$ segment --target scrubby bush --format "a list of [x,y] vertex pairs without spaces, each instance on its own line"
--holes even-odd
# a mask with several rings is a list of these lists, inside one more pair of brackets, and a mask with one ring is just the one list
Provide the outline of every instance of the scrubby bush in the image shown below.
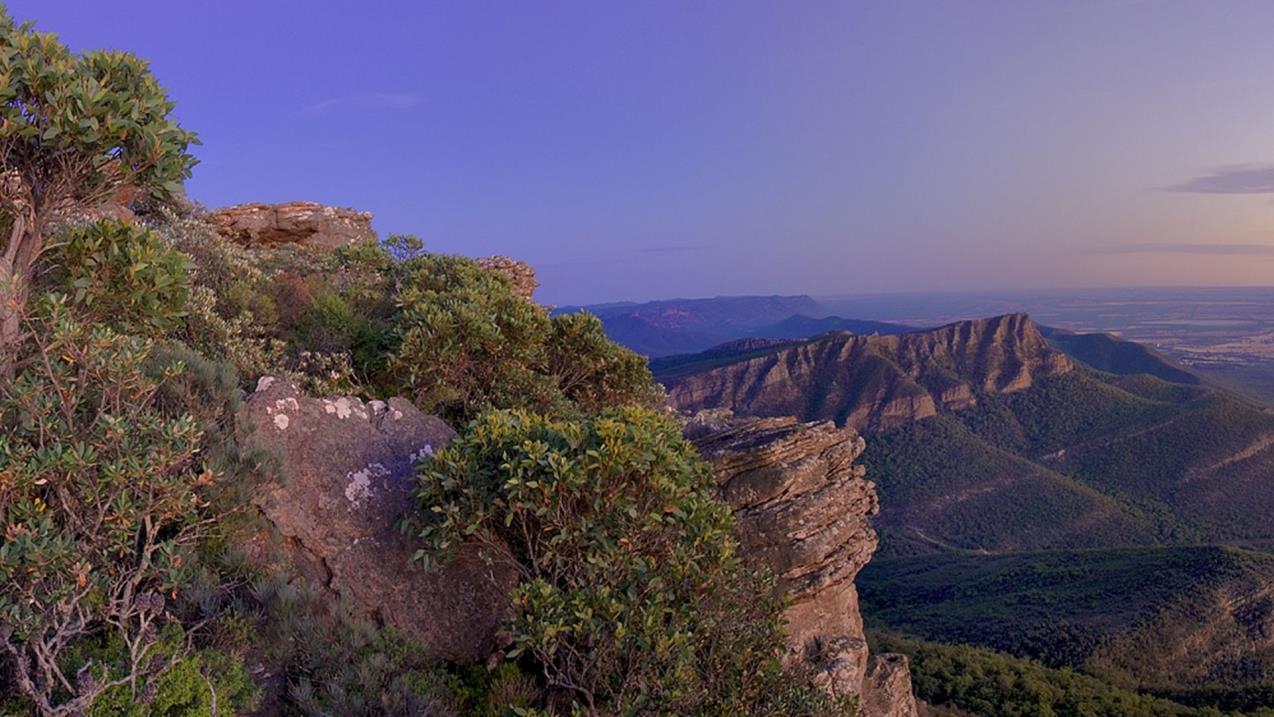
[[[29,352],[19,361],[20,373],[0,396],[0,481],[0,525],[5,535],[0,551],[0,640],[19,690],[43,716],[84,713],[104,693],[126,685],[130,700],[143,703],[153,696],[165,674],[188,655],[189,636],[180,648],[164,648],[164,628],[177,624],[173,600],[197,571],[197,543],[214,521],[203,492],[217,477],[200,457],[204,429],[192,414],[161,405],[162,386],[183,373],[181,364],[153,366],[154,344],[99,325],[90,327],[76,319],[64,297],[47,297]],[[85,660],[93,645],[106,642],[120,648]]]
[[466,541],[476,541],[491,559],[514,565],[521,577],[514,592],[510,658],[529,657],[539,666],[551,695],[547,705],[560,711],[564,701],[587,714],[770,715],[847,714],[846,710],[785,671],[779,660],[782,648],[781,605],[769,576],[739,564],[729,508],[714,497],[715,484],[709,470],[673,423],[649,410],[627,407],[582,420],[559,420],[517,411],[491,411],[474,421],[465,433],[425,465],[418,488],[424,514],[413,526],[425,544],[420,556],[427,562],[444,559]]
[[430,255],[413,261],[406,267],[397,300],[400,310],[393,320],[397,347],[389,367],[406,392],[422,410],[437,412],[450,417],[469,417],[487,406],[548,406],[553,398],[553,381],[536,368],[545,364],[544,340],[550,333],[550,321],[544,311],[514,293],[505,278],[461,256]]
[[662,397],[654,382],[645,358],[615,343],[606,336],[601,321],[594,315],[582,312],[553,316],[550,335],[546,348],[547,372],[556,378],[558,388],[566,398],[585,411],[597,411],[609,406],[633,403],[654,406]]
[[62,232],[48,258],[50,269],[44,280],[67,294],[77,314],[85,321],[110,325],[121,331],[139,336],[159,337],[176,329],[184,318],[191,285],[187,276],[191,263],[188,257],[166,246],[153,231],[115,219],[75,225]]

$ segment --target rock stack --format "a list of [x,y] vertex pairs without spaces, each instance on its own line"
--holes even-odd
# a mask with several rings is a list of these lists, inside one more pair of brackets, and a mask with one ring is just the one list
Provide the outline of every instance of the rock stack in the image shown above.
[[879,511],[874,484],[865,479],[865,469],[854,464],[866,445],[853,429],[838,429],[831,422],[802,423],[790,418],[744,419],[717,412],[702,412],[687,424],[686,435],[712,465],[722,496],[734,509],[741,550],[747,559],[771,568],[791,602],[786,614],[789,634],[789,659],[807,662],[824,688],[836,693],[859,695],[867,717],[914,717],[916,710],[906,659],[900,655],[869,656],[853,580],[877,548],[877,537],[868,520]]
[[248,246],[293,243],[311,247],[334,248],[376,240],[376,235],[371,226],[372,213],[352,209],[328,206],[310,202],[291,202],[279,204],[250,203],[231,206],[210,212],[209,217],[221,235],[237,243]]
[[501,273],[508,278],[515,293],[528,300],[532,300],[535,291],[539,285],[534,269],[528,264],[505,256],[497,255],[478,259],[477,263],[484,268]]

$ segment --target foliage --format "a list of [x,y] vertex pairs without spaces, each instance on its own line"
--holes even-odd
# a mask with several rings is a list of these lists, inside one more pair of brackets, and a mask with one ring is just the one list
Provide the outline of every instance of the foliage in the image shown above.
[[474,261],[457,256],[428,255],[407,265],[397,300],[400,309],[393,322],[398,347],[389,365],[404,390],[422,410],[450,417],[470,417],[486,406],[543,408],[553,403],[552,379],[535,369],[545,363],[544,338],[550,334],[550,321],[544,311],[515,294],[504,278],[477,265]]
[[[248,670],[234,655],[208,649],[188,653],[176,660],[171,667],[154,681],[151,694],[138,701],[126,684],[120,684],[106,691],[95,701],[88,713],[89,717],[215,717],[238,714],[254,705],[259,692]],[[170,654],[182,649],[183,637],[178,626],[172,626],[165,631],[155,653]],[[117,662],[106,650],[102,655],[108,663]],[[122,646],[117,642],[107,647],[118,652]]]
[[600,318],[585,312],[556,315],[551,319],[551,333],[546,346],[547,373],[556,377],[558,390],[583,411],[599,411],[606,407],[631,403],[657,405],[662,397],[654,383],[645,358],[613,342],[606,336]]
[[513,599],[511,658],[530,656],[542,669],[546,686],[589,714],[775,715],[831,714],[836,707],[814,690],[803,690],[778,662],[783,642],[779,602],[768,575],[742,567],[736,552],[729,509],[715,498],[711,473],[673,423],[648,410],[632,407],[581,420],[558,420],[516,411],[492,411],[477,418],[460,438],[426,464],[418,492],[426,513],[414,526],[427,547],[420,554],[427,563],[446,557],[466,540],[478,541],[492,559],[513,565],[521,576]]
[[[75,55],[52,34],[36,32],[31,24],[17,25],[0,7],[0,167],[0,221],[4,242],[0,255],[0,354],[13,354],[19,339],[33,266],[45,249],[45,235],[54,222],[94,209],[121,186],[130,185],[160,198],[175,194],[196,160],[187,151],[195,137],[172,119],[173,104],[142,60],[121,51],[98,51]],[[12,373],[11,357],[0,356],[6,374]]]
[[[159,628],[174,620],[167,601],[188,581],[194,564],[192,551],[208,519],[199,489],[214,481],[198,459],[203,430],[191,415],[162,410],[155,399],[163,383],[182,373],[181,365],[164,366],[157,377],[147,369],[154,345],[101,326],[90,328],[73,318],[63,298],[48,299],[35,348],[8,393],[0,397],[0,422],[9,428],[0,438],[0,520],[6,533],[0,556],[0,634],[21,690],[45,716],[84,711],[103,691],[126,683],[135,699],[180,658],[182,650],[165,657],[157,651]],[[65,662],[86,636],[104,631],[125,645],[123,665]]]
[[504,717],[505,711],[489,709],[488,704],[497,694],[515,704],[526,703],[525,694],[533,694],[539,689],[511,664],[491,673],[479,666],[460,670],[450,669],[395,631],[338,611],[322,622],[314,618],[317,608],[306,593],[275,579],[261,578],[253,588],[254,601],[262,607],[258,617],[251,621],[251,639],[286,682],[286,691],[275,698],[274,713],[382,717],[448,716]]
[[950,704],[984,717],[1189,717],[1220,716],[1220,712],[1196,709],[1115,687],[1068,669],[1049,669],[1033,661],[1014,658],[987,650],[963,646],[937,644],[897,634],[878,634],[873,636],[873,649],[904,653],[909,657],[914,688],[919,698],[939,704]]
[[68,295],[77,315],[87,322],[107,324],[125,333],[158,338],[175,329],[183,320],[190,291],[189,278],[190,260],[184,255],[167,247],[154,232],[116,219],[73,225],[61,234],[49,257],[54,269],[46,280]]

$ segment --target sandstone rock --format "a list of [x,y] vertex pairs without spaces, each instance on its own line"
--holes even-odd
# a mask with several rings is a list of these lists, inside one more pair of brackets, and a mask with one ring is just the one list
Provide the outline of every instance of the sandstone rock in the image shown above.
[[539,286],[534,270],[529,264],[505,256],[498,255],[476,259],[477,263],[484,268],[502,273],[509,279],[512,285],[514,292],[528,300],[532,300],[534,292]]
[[[734,510],[741,551],[746,559],[771,568],[779,579],[778,587],[792,599],[785,615],[789,634],[789,659],[807,661],[822,686],[841,694],[876,695],[891,711],[865,711],[866,716],[914,717],[915,710],[904,658],[881,656],[869,658],[853,580],[877,548],[877,537],[868,520],[879,511],[874,484],[865,479],[865,469],[852,463],[862,454],[866,443],[851,429],[838,429],[832,422],[802,423],[793,418],[736,419],[727,412],[702,412],[687,423],[685,434],[711,464],[722,496]],[[905,700],[900,691],[904,676],[907,682]]]
[[869,662],[861,705],[864,717],[916,717],[918,710],[917,702],[914,696],[907,658],[903,655],[893,654],[871,656]]
[[438,418],[421,414],[411,403],[401,399],[365,402],[355,398],[307,398],[287,381],[264,377],[242,408],[256,443],[278,455],[282,481],[255,500],[272,530],[255,537],[246,549],[255,561],[306,583],[326,605],[340,602],[358,616],[378,620],[423,643],[441,658],[479,661],[498,649],[497,634],[513,575],[482,561],[474,551],[463,551],[453,563],[427,573],[411,561],[417,547],[397,529],[399,520],[413,507],[412,478],[417,460],[445,446],[456,434]]
[[372,213],[308,202],[291,202],[280,204],[242,204],[211,211],[209,217],[224,237],[247,246],[283,243],[295,243],[307,246],[331,248],[377,240],[371,227]]
[[935,415],[941,410],[959,410],[976,404],[978,393],[1010,393],[1028,388],[1038,379],[1068,373],[1074,366],[1064,354],[1050,346],[1037,327],[1025,314],[1014,314],[981,320],[960,322],[931,330],[898,335],[861,336],[844,333],[830,334],[694,374],[660,377],[669,390],[669,403],[681,411],[720,407],[753,416],[796,416],[806,420],[833,420],[861,431],[889,428]]

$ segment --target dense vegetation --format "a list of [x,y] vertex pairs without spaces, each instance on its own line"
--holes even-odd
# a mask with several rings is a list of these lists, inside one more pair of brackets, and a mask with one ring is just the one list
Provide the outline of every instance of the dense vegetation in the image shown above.
[[[1069,669],[1048,668],[1036,662],[968,646],[940,644],[891,633],[873,634],[874,648],[900,652],[910,657],[914,688],[920,698],[941,705],[952,705],[973,714],[988,717],[1217,717],[1240,714],[1206,707],[1198,708],[1116,687]],[[1271,710],[1259,709],[1245,714],[1258,717],[1274,714]]]
[[782,643],[781,604],[767,575],[743,567],[736,552],[729,508],[715,497],[715,479],[675,423],[643,408],[607,411],[584,421],[557,420],[520,412],[490,412],[472,424],[463,436],[425,465],[420,484],[420,498],[430,513],[419,526],[428,561],[447,556],[467,540],[480,544],[493,561],[514,567],[520,580],[513,594],[512,659],[525,654],[541,666],[551,695],[589,714],[776,715],[846,714],[848,710],[785,673],[774,647]]
[[[672,423],[652,410],[662,396],[643,358],[609,341],[596,317],[581,312],[556,316],[516,293],[508,277],[464,257],[431,254],[412,236],[329,251],[292,246],[247,249],[224,240],[199,209],[175,196],[194,161],[186,152],[194,137],[171,121],[172,106],[141,60],[123,53],[72,53],[50,36],[0,17],[0,93],[4,93],[0,203],[0,584],[0,714],[48,717],[224,717],[257,708],[280,714],[387,715],[852,714],[852,706],[829,697],[780,664],[783,629],[771,577],[739,565],[729,509],[714,497],[712,477]],[[443,664],[401,634],[339,614],[321,617],[311,596],[242,559],[238,546],[253,527],[256,484],[275,479],[270,458],[250,448],[236,419],[241,390],[265,374],[287,377],[309,393],[407,398],[463,428],[461,439],[423,467],[421,518],[421,555],[440,560],[462,539],[479,540],[519,568],[507,659],[487,665]],[[141,222],[94,220],[103,199],[129,187],[144,194]]]

